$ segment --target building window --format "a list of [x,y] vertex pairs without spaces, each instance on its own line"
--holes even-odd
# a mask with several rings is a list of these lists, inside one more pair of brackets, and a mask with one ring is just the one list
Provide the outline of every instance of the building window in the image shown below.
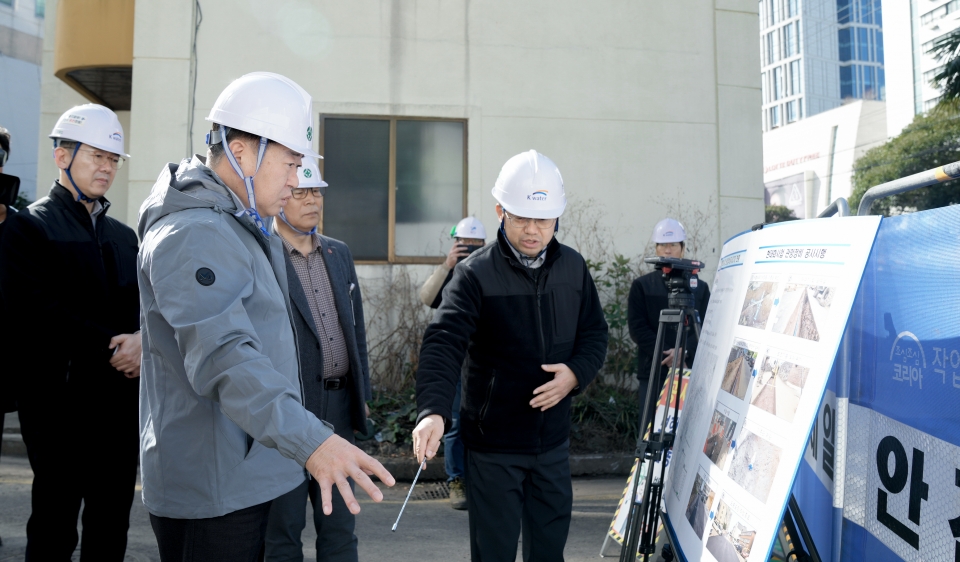
[[783,71],[783,67],[777,67],[773,69],[773,90],[774,100],[778,100],[784,98]]
[[0,0],[0,5],[12,6],[13,4],[13,0]]
[[45,8],[46,0],[35,0],[35,17],[41,18],[45,18]]
[[374,118],[321,116],[321,152],[326,157],[321,162],[324,178],[328,183],[321,226],[323,233],[347,242],[357,262],[392,263],[439,263],[449,242],[449,228],[465,215],[466,163],[466,122],[462,120],[418,119],[390,117]]
[[924,101],[923,107],[925,111],[929,111],[935,107],[939,102],[941,98],[939,96],[932,99]]
[[838,33],[839,55],[839,60],[842,62],[852,60],[853,55],[852,35],[853,31],[850,27],[839,29]]
[[798,0],[786,0],[787,17],[794,17],[798,15]]
[[922,15],[921,22],[923,25],[927,25],[947,16],[949,14],[960,10],[960,0],[952,0],[944,5],[934,9]]
[[780,17],[779,0],[769,0],[768,3],[769,25],[774,25],[780,21]]
[[865,66],[862,68],[863,76],[863,99],[874,100],[879,99],[876,84],[876,76],[875,67],[869,66]]
[[874,0],[859,0],[859,16],[858,21],[862,23],[872,24],[873,22],[874,9],[872,5]]
[[780,118],[780,105],[771,107],[769,110],[770,120],[770,127],[773,128],[779,127],[781,125]]
[[791,62],[789,66],[790,84],[790,95],[796,95],[802,93],[801,83],[800,64],[799,59]]
[[774,37],[775,31],[766,34],[767,65],[772,64],[776,61],[775,53]]
[[869,34],[869,29],[860,27],[856,29],[857,33],[858,44],[857,48],[858,52],[858,60],[863,61],[871,61],[869,42],[868,40]]
[[854,71],[854,67],[850,65],[840,67],[840,81],[841,99],[845,100],[851,98],[855,97]]
[[767,73],[763,72],[761,74],[761,103],[765,104],[769,101],[767,95],[768,95],[767,80]]
[[786,103],[786,117],[787,123],[795,122],[798,118],[798,113],[797,108],[798,104],[798,100],[794,100]]
[[837,20],[839,24],[849,23],[851,20],[852,0],[837,0]]
[[793,24],[789,24],[783,27],[784,37],[785,57],[790,57],[796,54],[796,36],[795,29]]
[[875,46],[877,55],[875,61],[883,65],[884,63],[883,31],[881,30],[875,30]]

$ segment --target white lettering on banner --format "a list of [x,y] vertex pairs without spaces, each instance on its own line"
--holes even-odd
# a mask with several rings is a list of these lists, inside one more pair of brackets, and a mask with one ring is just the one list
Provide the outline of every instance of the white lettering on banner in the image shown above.
[[908,383],[911,387],[916,383],[919,389],[922,389],[923,379],[923,370],[926,366],[925,352],[919,339],[916,335],[908,331],[899,333],[891,348],[890,355],[890,361],[897,361],[893,366],[893,380]]
[[960,556],[960,471],[960,447],[929,435],[869,409],[850,404],[847,449],[846,493],[844,499],[844,517],[864,528],[904,560],[953,560]]
[[825,394],[818,416],[813,426],[804,456],[805,460],[829,493],[833,496],[835,474],[834,469],[836,459],[837,431],[837,398],[833,391],[828,390]]
[[948,348],[933,347],[934,354],[933,367],[934,372],[941,375],[942,384],[948,384],[947,374],[950,375],[949,382],[955,388],[960,388],[960,350]]

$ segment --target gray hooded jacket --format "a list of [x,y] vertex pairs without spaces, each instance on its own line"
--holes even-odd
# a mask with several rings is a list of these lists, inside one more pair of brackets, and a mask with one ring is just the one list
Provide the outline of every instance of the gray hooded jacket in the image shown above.
[[152,515],[176,518],[206,518],[219,516],[277,498],[304,482],[303,464],[333,431],[303,407],[296,341],[289,314],[286,273],[282,245],[277,237],[266,238],[247,216],[234,216],[243,205],[199,156],[167,165],[140,210],[138,230],[142,241],[138,258],[143,351],[140,392],[141,459],[143,501]]

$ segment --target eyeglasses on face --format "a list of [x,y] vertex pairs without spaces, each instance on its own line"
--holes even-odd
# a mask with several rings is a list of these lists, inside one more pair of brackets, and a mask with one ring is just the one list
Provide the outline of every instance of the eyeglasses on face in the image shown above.
[[505,211],[504,214],[508,220],[509,224],[513,227],[518,228],[525,228],[531,224],[531,222],[539,229],[544,230],[555,226],[557,218],[541,219],[533,219],[529,218],[512,216]]
[[112,154],[97,150],[89,150],[85,148],[81,148],[78,152],[83,152],[89,155],[98,168],[108,164],[114,171],[123,167],[124,159]]
[[302,199],[306,197],[308,192],[311,192],[315,198],[319,198],[325,196],[325,187],[315,187],[311,188],[297,188],[293,189],[292,194],[293,199]]

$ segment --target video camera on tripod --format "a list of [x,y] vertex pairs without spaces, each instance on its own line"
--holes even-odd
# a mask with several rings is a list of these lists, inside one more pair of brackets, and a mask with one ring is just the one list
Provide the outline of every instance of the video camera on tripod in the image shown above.
[[678,309],[694,307],[693,292],[697,289],[699,281],[698,276],[699,272],[704,266],[702,261],[658,256],[643,259],[645,263],[653,265],[662,275],[668,294],[668,307]]
[[[642,471],[639,465],[634,472],[633,483],[634,496],[630,503],[620,560],[624,562],[633,562],[638,554],[646,561],[654,554],[663,492],[666,463],[661,463],[659,474],[654,474],[654,466],[661,461],[674,442],[676,426],[667,427],[668,416],[664,416],[659,427],[652,427],[648,435],[643,434],[653,416],[659,394],[659,385],[651,383],[641,405],[640,433],[637,444],[636,455],[638,463],[646,463],[646,470]],[[701,261],[659,256],[644,259],[645,263],[652,264],[661,274],[667,290],[668,308],[661,311],[653,358],[661,357],[667,326],[675,335],[674,349],[684,349],[690,337],[699,338],[700,320],[695,305],[694,293],[699,284],[698,273],[705,266]],[[677,353],[670,368],[666,387],[671,390],[682,366],[682,358]],[[652,361],[650,381],[658,381],[659,363]],[[675,412],[679,410],[680,391],[673,393],[674,402],[672,406]],[[673,555],[666,544],[663,551],[663,560],[673,560]],[[641,472],[646,474],[642,494],[637,494]]]

